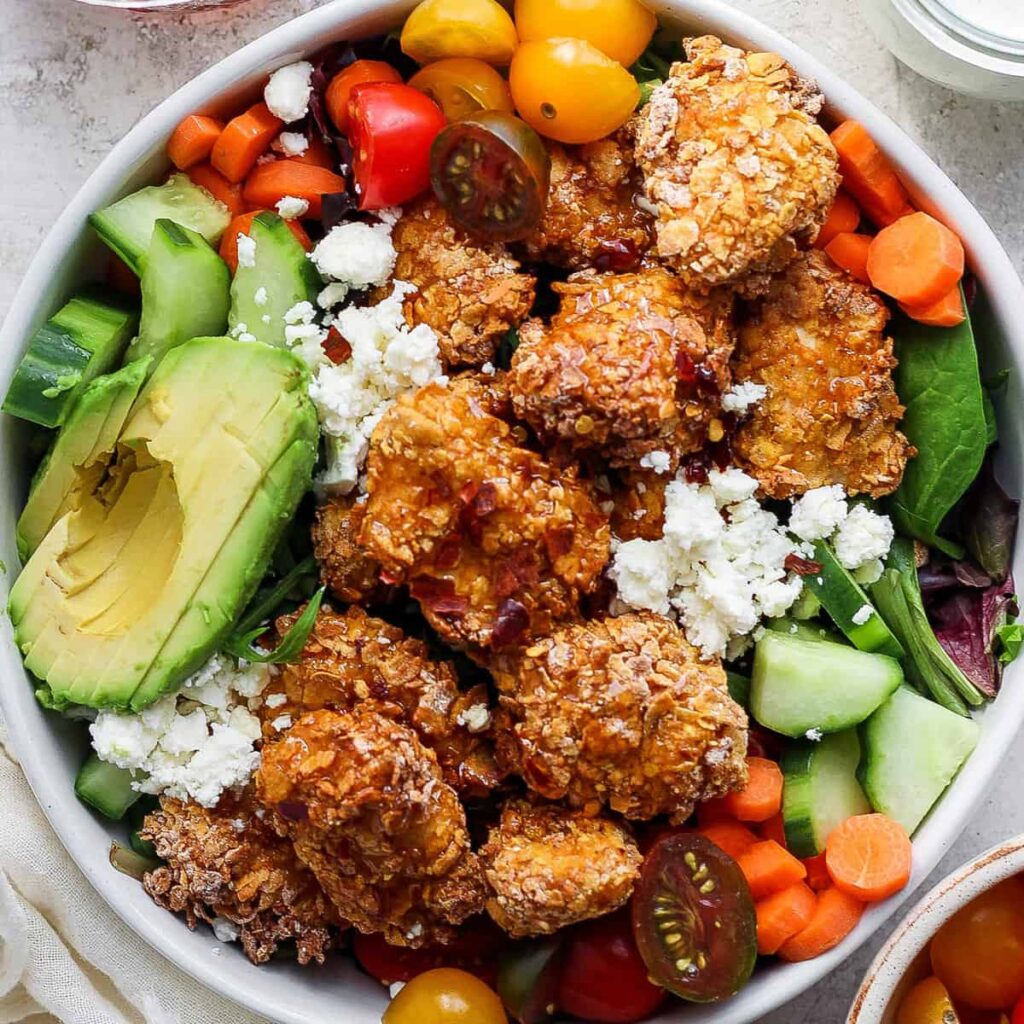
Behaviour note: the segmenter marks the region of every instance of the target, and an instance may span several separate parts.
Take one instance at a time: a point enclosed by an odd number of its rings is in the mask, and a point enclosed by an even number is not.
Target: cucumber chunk
[[[861,727],[864,756],[860,771],[860,780],[873,808],[898,821],[911,835],[948,786],[977,743],[980,730],[976,723],[942,707],[906,686],[901,686]]]
[[[232,330],[243,328],[258,340],[277,347],[285,347],[285,314],[300,302],[314,300],[322,284],[319,274],[285,222],[274,213],[265,212],[255,216],[248,233],[255,246],[254,264],[246,267],[240,260],[231,285],[231,306],[228,319]]]
[[[197,186],[183,173],[173,174],[164,185],[146,187],[90,215],[89,222],[108,246],[140,277],[144,258],[148,250],[156,221],[164,217],[199,233],[213,246],[217,243],[230,221],[228,208],[204,189]]]
[[[751,692],[751,712],[757,722],[783,735],[800,737],[815,729],[823,733],[835,733],[859,724],[881,705],[902,682],[903,676],[898,662],[888,656],[864,652],[839,644],[808,640],[768,630],[757,643],[754,656]]]
[[[110,291],[94,288],[74,297],[34,334],[13,378],[2,406],[4,412],[49,428],[61,425],[77,396],[88,382],[117,364],[138,323],[136,311],[124,298]]]
[[[799,620],[786,616],[765,621],[766,628],[772,631],[815,642],[823,641],[847,645],[845,638],[833,629],[818,620]]]
[[[227,265],[200,234],[162,217],[156,221],[141,276],[142,312],[138,337],[129,346],[125,359],[131,361],[149,355],[153,357],[153,366],[170,349],[195,337],[216,336],[225,333],[230,299],[229,293],[231,277]]]
[[[132,788],[132,772],[102,760],[94,753],[90,753],[80,769],[75,782],[75,792],[80,799],[107,817],[116,820],[123,818],[129,807],[139,799],[141,794]]]
[[[855,728],[824,737],[820,742],[799,741],[789,746],[781,761],[784,780],[782,813],[788,850],[801,859],[821,853],[830,832],[849,817],[869,812],[871,807],[857,778],[857,771],[861,756],[861,746]]]

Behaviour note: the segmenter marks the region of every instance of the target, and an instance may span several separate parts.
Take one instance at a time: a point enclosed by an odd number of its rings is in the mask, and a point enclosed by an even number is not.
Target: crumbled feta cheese
[[[277,731],[283,731],[290,728],[293,723],[292,716],[289,714],[283,714],[272,719],[271,726]]]
[[[217,940],[223,943],[229,943],[237,941],[240,934],[240,930],[238,925],[224,917],[218,916],[211,921],[212,929]]]
[[[671,467],[671,458],[668,452],[659,450],[648,453],[642,456],[639,461],[639,465],[643,468],[653,469],[655,473],[661,475],[669,472]]]
[[[252,342],[256,340],[255,336],[249,332],[247,324],[243,322],[239,322],[230,329],[229,334],[238,340],[245,342]]]
[[[721,406],[723,411],[740,415],[744,414],[754,405],[764,400],[767,395],[767,386],[753,382],[743,382],[734,385],[731,389],[722,395]]]
[[[845,492],[840,485],[818,487],[808,491],[799,499],[793,503],[789,526],[790,531],[805,541],[814,541],[830,537],[847,517],[848,509]]]
[[[263,314],[261,317],[261,322],[267,325],[269,325],[272,321],[270,314]]]
[[[497,372],[493,363],[487,360],[480,368],[480,372],[488,376],[494,376]]]
[[[268,293],[266,287],[261,286],[254,292],[254,303],[258,306],[265,306],[268,301]]]
[[[806,731],[805,738],[813,742],[820,742],[823,738],[823,731],[819,728],[815,727]]]
[[[286,156],[301,156],[307,151],[309,144],[307,137],[302,132],[281,132],[276,141],[276,147]]]
[[[284,705],[287,701],[287,697],[285,693],[278,692],[269,695],[265,698],[264,705],[270,709],[275,709]]]
[[[857,583],[863,586],[871,585],[880,579],[884,571],[884,564],[881,559],[873,559],[856,568],[852,573],[854,578]]]
[[[868,622],[871,617],[875,614],[873,608],[869,603],[861,606],[851,618],[854,625],[863,625]]]
[[[887,555],[894,538],[894,529],[891,521],[888,517],[874,512],[863,504],[855,504],[839,527],[833,540],[836,556],[841,565],[852,570]]]
[[[308,200],[288,195],[281,198],[276,205],[276,209],[281,218],[285,220],[291,220],[304,216],[309,210],[309,204]]]
[[[485,730],[490,726],[491,716],[488,707],[484,704],[476,704],[460,712],[456,717],[457,724],[465,726],[470,733],[477,733]]]
[[[238,265],[243,267],[250,268],[255,267],[256,247],[256,243],[250,236],[240,232],[237,236],[237,257]]]
[[[317,300],[318,305],[323,309],[328,310],[342,303],[346,298],[350,290],[348,285],[342,282],[332,282],[320,291]]]
[[[311,302],[303,300],[297,303],[288,309],[284,315],[284,321],[286,325],[307,324],[312,323],[315,317],[316,312]]]
[[[306,115],[312,89],[311,82],[313,67],[308,61],[300,61],[279,69],[272,74],[264,90],[264,101],[272,113],[286,123],[296,122]]]
[[[397,256],[391,237],[391,227],[385,223],[371,225],[361,222],[349,222],[334,227],[315,247],[310,257],[319,270],[326,278],[343,282],[356,289],[385,284],[393,272]]]

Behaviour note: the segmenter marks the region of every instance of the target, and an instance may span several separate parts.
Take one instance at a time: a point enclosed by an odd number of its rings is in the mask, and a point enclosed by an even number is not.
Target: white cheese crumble
[[[874,614],[874,609],[870,604],[863,605],[852,615],[851,620],[855,625],[863,625],[869,621]]]
[[[669,472],[671,467],[671,458],[668,452],[658,450],[646,454],[641,457],[638,464],[643,468],[651,469],[656,473],[661,475]]]
[[[856,582],[864,586],[872,584],[878,581],[881,577],[884,571],[884,564],[881,558],[869,560],[853,570],[852,574]]]
[[[341,304],[346,298],[350,290],[348,285],[342,282],[332,282],[322,289],[317,298],[317,302],[320,307],[325,310],[329,310]]]
[[[819,728],[815,727],[806,731],[805,738],[813,742],[820,742],[823,738],[823,731]]]
[[[264,706],[270,709],[275,709],[284,705],[287,701],[287,697],[285,693],[280,692],[267,695],[264,700]]]
[[[865,564],[886,557],[894,538],[894,527],[889,517],[874,512],[862,504],[854,504],[839,527],[833,539],[836,556],[841,565],[848,569],[857,569]]]
[[[845,490],[839,485],[819,487],[808,491],[793,504],[789,525],[790,531],[803,540],[814,541],[830,537],[846,518],[848,513]]]
[[[251,268],[255,266],[256,250],[256,242],[249,236],[242,233],[238,233],[237,238],[237,255],[238,265],[242,267]]]
[[[285,156],[301,156],[307,151],[309,144],[306,135],[300,132],[281,132],[277,138],[275,148],[279,149]]]
[[[218,916],[212,920],[211,925],[213,931],[216,939],[220,942],[227,943],[236,942],[240,934],[240,929],[238,925],[226,918]]]
[[[286,195],[279,200],[276,205],[276,210],[283,220],[292,220],[304,216],[309,210],[309,204],[308,200],[288,195]]]
[[[359,289],[385,284],[393,272],[397,256],[391,237],[391,227],[388,223],[370,224],[359,222],[350,222],[335,226],[313,249],[310,258],[324,277],[345,283],[350,287]]]
[[[271,724],[275,731],[283,731],[289,729],[293,723],[291,714],[282,714],[273,719]]]
[[[484,704],[476,704],[460,712],[456,717],[457,724],[465,726],[470,733],[477,733],[485,730],[490,726],[491,716],[488,707]]]
[[[253,298],[254,303],[258,306],[265,306],[268,301],[268,294],[267,289],[263,286],[261,286],[256,289]]]
[[[765,385],[752,382],[743,382],[734,385],[731,389],[722,395],[721,404],[723,411],[736,414],[744,414],[754,405],[763,400],[767,395],[768,390]]]
[[[312,64],[306,61],[300,61],[279,69],[272,74],[264,90],[264,101],[272,113],[286,123],[298,121],[306,115],[310,96],[312,90],[311,79],[313,68]]]

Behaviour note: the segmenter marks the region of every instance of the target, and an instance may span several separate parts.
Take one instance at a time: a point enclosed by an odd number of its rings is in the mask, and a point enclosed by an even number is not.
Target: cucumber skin
[[[76,794],[81,800],[111,820],[120,820],[134,803],[139,800],[142,794],[131,788],[132,774],[127,770],[101,760],[95,753],[91,753],[80,768],[74,786]]]

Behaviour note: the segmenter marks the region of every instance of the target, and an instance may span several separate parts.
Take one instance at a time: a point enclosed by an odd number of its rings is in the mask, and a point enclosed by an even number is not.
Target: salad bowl
[[[0,700],[11,737],[34,792],[62,841],[102,897],[138,934],[194,978],[256,1012],[289,1024],[339,1019],[356,1024],[379,1021],[386,995],[350,961],[337,960],[320,970],[280,962],[258,969],[232,948],[210,955],[216,943],[207,931],[192,932],[152,903],[139,885],[112,870],[106,854],[114,834],[75,799],[72,783],[84,752],[85,733],[72,723],[46,714],[35,701],[6,617],[0,625]],[[270,71],[315,52],[332,41],[368,36],[392,29],[414,4],[400,0],[336,0],[271,32],[200,75],[161,104],[116,146],[59,218],[32,263],[0,333],[0,381],[10,379],[28,337],[76,286],[99,275],[101,245],[85,225],[88,214],[154,179],[166,168],[165,141],[173,128],[190,112],[220,114],[254,96]],[[663,20],[693,35],[712,33],[734,44],[781,53],[801,74],[818,80],[834,120],[853,118],[864,125],[901,174],[916,207],[940,218],[961,237],[979,287],[973,315],[984,361],[990,372],[1009,369],[1009,383],[1001,396],[999,473],[1006,490],[1018,496],[1024,488],[1024,424],[1002,413],[1018,406],[1024,359],[1024,330],[1019,317],[1024,288],[995,236],[959,190],[899,128],[814,59],[766,27],[718,0],[662,0],[649,4]],[[1010,666],[1001,695],[979,715],[981,736],[977,749],[914,840],[914,875],[905,892],[871,909],[844,943],[811,962],[762,969],[742,992],[720,1005],[666,1009],[655,1021],[736,1024],[759,1019],[825,976],[876,930],[932,868],[961,828],[997,769],[1024,716],[1024,691],[1015,681],[1022,669]],[[0,552],[9,586],[16,566],[15,521],[27,493],[33,455],[22,427],[8,417],[0,425]],[[1017,550],[1013,568],[1024,575],[1024,559]]]

